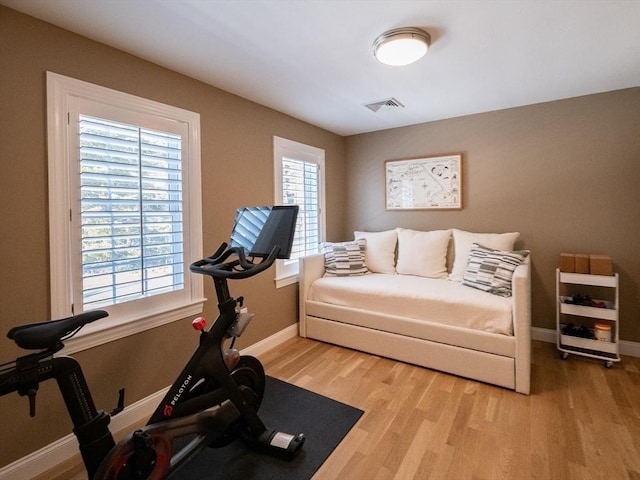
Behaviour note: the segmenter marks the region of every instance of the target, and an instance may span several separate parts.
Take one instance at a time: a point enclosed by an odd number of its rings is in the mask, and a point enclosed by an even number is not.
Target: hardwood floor
[[[640,480],[640,358],[625,357],[611,369],[605,369],[602,363],[575,356],[561,360],[553,344],[534,342],[534,362],[532,368],[532,393],[528,397],[497,387],[297,337],[261,357],[268,374],[364,410],[364,415],[316,474],[313,480],[342,479],[619,479]]]
[[[316,474],[313,480],[332,480],[481,479],[640,480],[640,358],[626,357],[611,369],[604,369],[603,363],[576,356],[561,360],[553,344],[533,341],[532,392],[530,397],[485,384],[302,338],[294,338],[260,357],[268,374],[361,409],[366,412]],[[41,477],[80,480],[87,475],[68,473]]]

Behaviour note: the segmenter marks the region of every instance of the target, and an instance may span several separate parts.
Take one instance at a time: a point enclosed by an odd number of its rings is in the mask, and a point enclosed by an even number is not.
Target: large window
[[[320,242],[324,240],[324,150],[274,136],[274,160],[276,203],[283,204],[294,204],[300,207],[291,257],[287,260],[279,260],[276,264],[276,283],[278,287],[297,282],[298,258],[318,252]]]
[[[152,130],[79,114],[80,239],[82,254],[82,289],[77,291],[77,298],[73,304],[82,304],[82,310],[104,307],[177,290],[184,289],[183,225],[182,218],[182,136],[172,133]]]
[[[199,118],[197,114],[57,75],[48,73],[48,98],[52,313],[55,318],[98,308],[108,310],[110,317],[85,327],[86,334],[75,342],[77,350],[198,313],[202,307],[202,279],[188,273],[188,263],[201,256],[200,158],[199,151]]]

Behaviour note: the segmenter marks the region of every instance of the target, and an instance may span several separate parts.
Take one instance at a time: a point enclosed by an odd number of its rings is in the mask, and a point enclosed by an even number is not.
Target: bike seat
[[[18,326],[11,329],[7,334],[8,338],[14,340],[19,347],[30,350],[52,349],[58,346],[62,339],[74,332],[86,324],[90,323],[104,317],[108,316],[108,312],[101,310],[93,310],[63,319],[49,321]]]

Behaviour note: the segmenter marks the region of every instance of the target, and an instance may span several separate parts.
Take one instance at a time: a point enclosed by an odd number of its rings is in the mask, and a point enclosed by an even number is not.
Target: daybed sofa
[[[472,233],[456,229],[425,232],[399,228],[382,232],[355,232],[355,241],[325,244],[323,253],[301,258],[299,287],[300,311],[299,332],[302,336],[501,386],[523,394],[530,394],[531,336],[530,256],[528,251],[512,251],[519,233],[493,234]]]

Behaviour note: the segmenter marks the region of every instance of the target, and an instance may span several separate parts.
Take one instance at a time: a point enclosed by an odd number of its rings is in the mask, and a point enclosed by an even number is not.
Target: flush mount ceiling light
[[[427,53],[431,40],[430,34],[423,30],[413,27],[405,27],[391,30],[384,33],[377,37],[373,43],[374,54],[378,61],[385,64],[393,66],[403,66],[413,63],[421,58]]]

